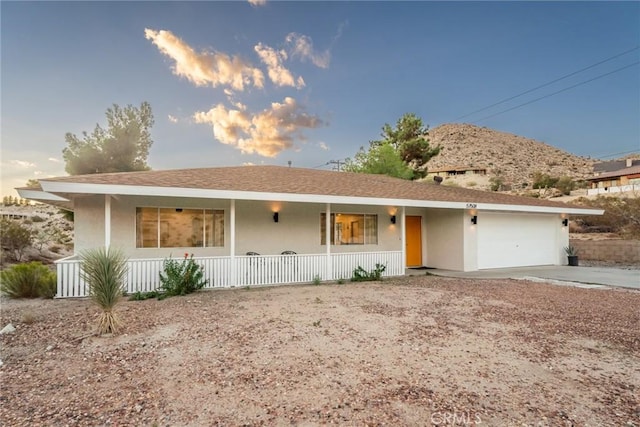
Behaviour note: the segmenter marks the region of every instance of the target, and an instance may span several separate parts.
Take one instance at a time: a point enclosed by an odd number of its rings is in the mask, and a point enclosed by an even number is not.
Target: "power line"
[[[636,65],[640,64],[640,61],[638,61],[633,63],[604,74],[595,77],[579,83],[573,85],[552,93],[534,99],[510,108],[501,111],[491,115],[485,117],[478,120],[473,121],[473,123],[477,123],[496,116],[516,109],[533,103],[538,101],[552,96],[566,91],[571,89],[585,84],[599,79],[618,72]]]
[[[603,155],[598,155],[597,158],[602,159],[604,159],[610,157],[626,154],[635,153],[640,151],[640,147],[639,149],[632,150],[614,153]]]
[[[456,121],[474,114],[488,109],[532,92],[541,88],[545,87],[562,80],[597,66],[627,54],[631,52],[640,48],[640,46],[636,46],[636,47],[598,62],[586,67],[543,84],[518,94],[502,100],[495,103],[454,119]]]

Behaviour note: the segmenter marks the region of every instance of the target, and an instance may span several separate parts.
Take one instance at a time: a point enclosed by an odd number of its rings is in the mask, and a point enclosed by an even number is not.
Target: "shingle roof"
[[[640,165],[637,165],[614,171],[600,174],[598,176],[587,179],[589,181],[596,181],[608,178],[630,175],[640,174]]]
[[[238,167],[228,167],[148,171],[83,175],[42,179],[42,181],[66,182],[70,183],[160,187],[276,193],[292,194],[323,195],[388,199],[423,200],[449,202],[463,202],[565,208],[572,207],[564,203],[519,196],[515,196],[456,187],[445,186],[424,182],[408,181],[381,175],[376,175],[274,166],[242,166]]]

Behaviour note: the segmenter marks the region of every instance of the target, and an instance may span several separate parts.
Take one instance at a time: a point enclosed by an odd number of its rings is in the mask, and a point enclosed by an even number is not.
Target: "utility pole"
[[[341,171],[341,165],[344,165],[345,163],[344,161],[338,160],[331,160],[327,163],[337,165],[332,169],[339,171]]]

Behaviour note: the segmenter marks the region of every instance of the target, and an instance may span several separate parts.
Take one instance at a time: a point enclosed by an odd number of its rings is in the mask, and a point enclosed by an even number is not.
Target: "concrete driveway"
[[[423,274],[427,272],[434,275],[449,277],[488,279],[505,278],[535,280],[563,284],[570,284],[578,286],[597,287],[607,286],[640,289],[640,270],[634,270],[604,267],[580,267],[558,266],[536,266],[534,267],[527,267],[481,270],[472,272],[460,272],[436,269],[420,270],[410,270],[412,274]]]

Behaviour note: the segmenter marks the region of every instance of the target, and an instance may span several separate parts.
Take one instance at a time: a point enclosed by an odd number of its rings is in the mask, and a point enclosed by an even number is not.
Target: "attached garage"
[[[557,215],[541,214],[519,214],[483,212],[478,218],[477,235],[478,260],[477,269],[484,269],[558,264],[560,236],[558,234],[560,220]]]

